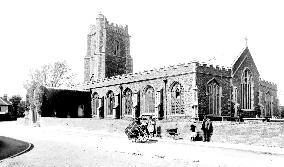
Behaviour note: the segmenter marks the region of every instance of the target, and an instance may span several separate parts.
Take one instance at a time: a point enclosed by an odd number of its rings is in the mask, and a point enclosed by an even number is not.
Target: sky
[[[77,75],[77,81],[83,82],[84,64],[83,60],[87,50],[87,37],[90,25],[95,24],[99,11],[106,16],[108,21],[123,25],[128,24],[130,39],[130,50],[133,60],[134,72],[142,71],[155,68],[189,62],[193,60],[197,60],[230,67],[246,45],[246,36],[248,46],[259,71],[261,78],[276,83],[278,87],[278,95],[281,105],[284,105],[284,80],[282,76],[282,68],[284,51],[283,47],[284,39],[284,24],[283,20],[284,12],[283,8],[284,2],[271,0],[267,1],[259,1],[240,0],[236,1],[224,0],[175,0],[171,1],[163,0],[145,0],[141,1],[131,0],[106,0],[102,1],[92,0],[50,0],[46,1],[36,0],[10,0],[0,2],[0,96],[6,95],[10,96],[19,94],[24,98],[26,91],[23,86],[28,77],[29,71],[38,68],[42,65],[65,60]]]

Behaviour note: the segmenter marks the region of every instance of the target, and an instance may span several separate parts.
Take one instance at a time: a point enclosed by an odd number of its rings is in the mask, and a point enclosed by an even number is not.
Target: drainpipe
[[[164,99],[165,103],[164,108],[164,112],[165,116],[164,116],[166,120],[167,118],[168,113],[167,110],[167,85],[166,87],[167,83],[167,79],[162,80],[164,81],[164,88],[165,96],[164,94],[165,99],[164,97],[165,101]]]
[[[120,112],[120,119],[122,119],[122,98],[123,94],[122,96],[123,89],[122,85],[119,86],[120,90],[120,98],[119,96],[120,100],[119,108]]]
[[[91,114],[90,112],[91,118],[93,118],[93,103],[92,90],[90,87],[89,90],[91,98],[90,110]],[[85,112],[85,111],[84,110],[84,112]]]

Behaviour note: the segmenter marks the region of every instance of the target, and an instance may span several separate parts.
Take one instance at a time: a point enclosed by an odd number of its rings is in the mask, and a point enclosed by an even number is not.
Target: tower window
[[[115,40],[114,43],[114,51],[113,49],[114,56],[117,56],[119,54],[120,46],[120,45],[119,41]]]

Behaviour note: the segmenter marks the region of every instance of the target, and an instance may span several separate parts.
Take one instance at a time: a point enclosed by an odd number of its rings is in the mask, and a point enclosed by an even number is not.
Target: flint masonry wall
[[[198,90],[198,107],[199,117],[202,118],[204,114],[209,114],[208,110],[209,106],[207,91],[207,83],[213,79],[217,81],[219,85],[222,89],[221,104],[221,116],[230,116],[230,107],[231,89],[230,85],[231,73],[231,69],[228,69],[228,68],[210,65],[204,64],[206,63],[200,64],[198,62],[196,70],[196,83]]]
[[[128,33],[128,27],[126,26],[120,26],[113,24],[109,24],[107,21],[106,26],[106,45],[105,54],[106,52],[105,61],[105,66],[106,70],[105,71],[105,75],[107,78],[113,76],[125,74],[132,73],[132,59],[130,56],[130,46],[129,48],[130,41],[130,37]]]
[[[191,117],[193,113],[192,109],[193,101],[192,99],[193,93],[192,94],[193,75],[195,75],[194,70],[196,63],[187,63],[189,64],[184,64],[146,71],[140,73],[128,74],[121,75],[103,79],[95,81],[88,82],[87,86],[93,94],[95,92],[99,94],[99,98],[105,96],[108,91],[112,90],[116,96],[128,88],[134,93],[140,92],[140,102],[139,109],[142,114],[144,110],[143,106],[144,98],[144,92],[146,87],[149,86],[153,87],[156,93],[162,91],[163,100],[162,103],[163,116],[165,116],[170,112],[171,106],[170,100],[171,96],[171,89],[172,85],[176,82],[180,83],[184,89],[184,95],[185,115]]]
[[[197,117],[201,118],[208,113],[209,105],[209,98],[207,90],[207,85],[209,81],[214,80],[222,88],[221,97],[221,106],[217,117],[222,116],[236,116],[240,114],[241,92],[241,81],[244,70],[249,69],[252,75],[253,80],[252,85],[252,90],[253,94],[250,101],[253,105],[252,109],[243,109],[242,113],[244,117],[254,117],[261,107],[265,106],[266,101],[263,94],[269,92],[273,99],[273,112],[278,110],[277,88],[275,84],[260,80],[257,68],[249,51],[248,47],[245,48],[230,69],[218,66],[214,67],[212,65],[202,64],[195,62],[146,71],[133,74],[133,67],[132,58],[130,54],[130,37],[128,33],[128,26],[123,26],[109,23],[104,15],[99,14],[96,20],[96,25],[92,25],[87,40],[87,54],[84,59],[84,85],[84,89],[90,90],[92,94],[97,93],[100,98],[105,98],[108,91],[113,91],[120,106],[120,110],[123,110],[123,93],[126,89],[130,89],[133,95],[137,96],[134,100],[138,101],[136,108],[140,114],[144,112],[144,95],[146,88],[151,87],[154,89],[155,97],[161,96],[160,103],[156,107],[155,114],[159,114],[163,117],[168,115],[171,110],[171,105],[172,88],[175,83],[181,84],[184,95],[184,104],[185,112],[184,116]],[[232,101],[233,90],[236,90],[237,87],[237,99]],[[117,115],[112,116],[117,118]],[[180,118],[184,115],[179,115]]]
[[[123,26],[111,23],[109,23],[105,16],[101,14],[99,14],[96,19],[96,25],[91,25],[90,32],[87,37],[87,53],[84,59],[84,82],[88,82],[92,78],[98,79],[107,77],[111,77],[117,75],[132,73],[133,68],[132,59],[130,53],[130,37],[128,33],[128,26]]]
[[[262,117],[263,116],[265,116],[264,109],[266,102],[265,95],[268,94],[272,97],[272,111],[271,116],[280,116],[278,105],[279,106],[278,102],[279,103],[277,95],[277,85],[274,83],[260,79],[260,84],[259,89],[260,87],[259,94],[259,103]],[[266,116],[268,116],[267,114]]]
[[[243,52],[240,57],[234,65],[233,67],[232,74],[232,85],[236,87],[237,87],[237,103],[240,104],[241,104],[241,81],[242,75],[245,69],[248,68],[251,72],[253,79],[253,95],[252,99],[253,105],[253,110],[255,111],[244,111],[243,113],[244,117],[255,117],[257,108],[258,108],[259,98],[258,100],[259,84],[259,74],[257,68],[249,51],[247,47]]]

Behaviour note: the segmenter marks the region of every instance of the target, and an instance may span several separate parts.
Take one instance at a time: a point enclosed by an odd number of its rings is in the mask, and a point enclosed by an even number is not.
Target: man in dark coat
[[[203,132],[203,141],[206,142],[206,141],[209,142],[211,137],[213,133],[213,126],[211,120],[207,117],[205,115],[202,123],[202,128],[201,128]]]

